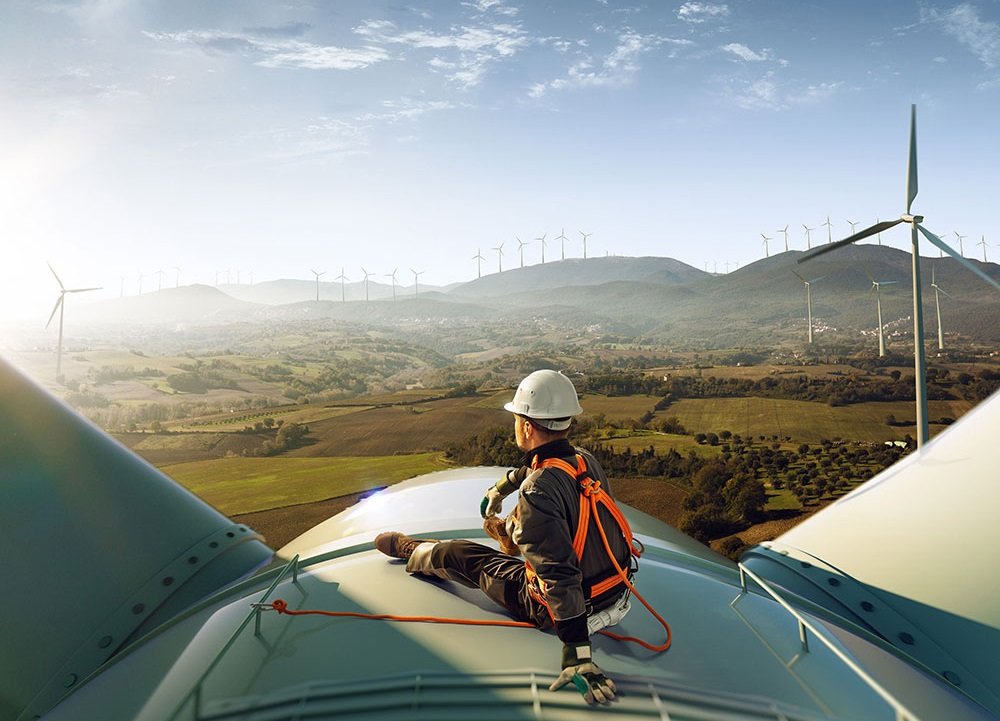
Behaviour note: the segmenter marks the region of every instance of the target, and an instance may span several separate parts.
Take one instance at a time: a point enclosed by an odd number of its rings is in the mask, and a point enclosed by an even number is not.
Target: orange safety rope
[[[484,626],[494,626],[535,628],[534,624],[527,622],[515,621],[464,619],[423,616],[401,616],[389,614],[368,614],[357,612],[317,610],[291,610],[283,599],[275,599],[270,605],[271,609],[281,614],[294,616],[305,615],[321,615],[335,617],[347,617],[371,620],[384,620],[401,622],[439,623],[446,624]]]

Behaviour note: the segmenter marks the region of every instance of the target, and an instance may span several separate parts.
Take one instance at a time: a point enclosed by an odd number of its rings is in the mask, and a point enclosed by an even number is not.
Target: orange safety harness
[[[638,599],[666,631],[665,643],[654,645],[636,637],[619,635],[602,628],[598,633],[619,641],[633,642],[657,653],[666,651],[673,641],[670,626],[636,590],[627,573],[615,557],[597,512],[599,504],[604,505],[611,513],[627,541],[631,554],[637,558],[641,552],[626,520],[614,501],[597,480],[589,477],[583,457],[578,454],[576,467],[561,459],[551,458],[537,463],[537,457],[532,465],[532,469],[554,467],[564,471],[580,483],[580,518],[574,537],[573,547],[578,559],[582,556],[590,521],[594,520],[606,551],[615,569],[614,574],[591,587],[591,599],[624,582],[630,593]],[[285,600],[276,599],[266,607],[284,615],[318,615],[404,622],[439,623],[461,625],[536,628],[533,623],[520,621],[484,620],[381,614],[368,614],[357,612],[314,610],[290,610]],[[526,561],[529,590],[538,601],[549,608],[538,589],[537,575]]]

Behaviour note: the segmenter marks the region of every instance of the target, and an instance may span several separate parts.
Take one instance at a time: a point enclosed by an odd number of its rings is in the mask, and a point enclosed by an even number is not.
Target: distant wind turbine
[[[769,257],[769,241],[773,239],[769,237],[762,233],[760,234],[763,239],[763,244],[765,251],[765,257]]]
[[[120,297],[121,299],[124,295],[124,288],[126,276],[120,276]]]
[[[544,264],[545,262],[545,248],[547,244],[546,239],[547,233],[543,233],[543,235],[534,239],[535,240],[540,242],[541,248],[541,263]]]
[[[784,228],[777,231],[784,234],[784,243],[786,253],[789,249],[788,242],[788,223]]]
[[[939,299],[939,294],[943,294],[948,297],[952,297],[936,282],[934,265],[932,268],[932,281],[931,286],[935,292],[935,306],[937,319],[938,339],[938,346],[939,350],[944,350],[943,339],[943,335],[941,315]]]
[[[372,274],[367,271],[362,267],[362,271],[364,275],[365,291],[365,301],[368,302],[369,300],[369,288],[368,279]]]
[[[141,272],[138,276],[138,295],[142,295],[143,281],[144,276]],[[984,251],[984,256],[985,254],[985,249]]]
[[[803,282],[806,290],[807,300],[808,332],[808,343],[813,344],[813,327],[811,303],[811,285],[826,276],[822,276],[809,280],[807,280],[803,277],[794,271],[791,272]]]
[[[983,251],[983,262],[987,264],[987,252],[986,254],[987,243],[985,240],[985,236],[983,235],[980,242],[977,244],[982,247]]]
[[[221,271],[217,270],[215,272],[215,287],[219,287],[219,276]],[[140,295],[141,293],[141,282],[140,284]]]
[[[418,281],[419,275],[423,274],[425,271],[418,272],[411,268],[410,269],[414,276],[414,284],[415,290],[414,292],[415,298],[418,294]]]
[[[520,260],[520,267],[522,268],[524,267],[523,252],[523,248],[529,243],[522,241],[519,237],[515,235],[515,239],[517,240],[518,244],[518,249]]]
[[[250,280],[249,281],[249,285],[252,287],[254,283],[254,272],[252,269],[249,273]]]
[[[79,293],[92,291],[101,289],[101,287],[96,287],[67,289],[51,265],[47,263],[48,266],[60,287],[60,294],[55,304],[45,327],[47,328],[51,323],[56,311],[59,311],[59,328],[57,346],[57,364],[56,375],[57,379],[61,377],[61,359],[63,342],[65,296],[69,293]]]
[[[477,249],[477,254],[471,257],[477,260],[477,278],[481,278],[481,262],[486,259],[481,255],[481,249]]]
[[[241,273],[240,269],[236,269],[236,282],[237,286],[241,285]]]
[[[816,228],[811,228],[803,224],[803,229],[804,227],[806,237],[807,245],[807,249],[811,249],[811,238],[810,234]]]
[[[954,235],[955,235],[959,243],[959,252],[964,258],[964,247],[963,242],[964,238],[969,237],[959,234],[958,231],[954,231]]]
[[[498,246],[490,249],[497,251],[498,255],[498,272],[502,274],[502,261],[503,251],[502,249],[504,244],[502,241]]]
[[[316,287],[316,295],[315,300],[319,302],[320,287],[320,283],[319,278],[326,273],[326,271],[320,272],[314,270],[310,271],[315,275]]]
[[[826,222],[820,225],[826,226],[828,229],[828,244],[832,243],[832,224],[828,215]]]
[[[560,235],[555,238],[561,240],[561,259],[565,261],[565,241],[569,239],[564,235],[564,228],[562,228]]]
[[[385,274],[385,276],[391,278],[392,288],[392,294],[393,302],[397,301],[396,300],[396,288],[397,280],[396,275],[399,268],[395,268],[390,274]]]
[[[175,266],[170,268],[175,271],[175,289],[179,287],[179,277],[181,269],[182,268],[178,267]]]
[[[879,357],[884,357],[885,353],[885,346],[882,315],[880,299],[880,289],[882,285],[887,285],[896,283],[898,281],[876,281],[869,276],[872,283],[872,287],[869,294],[875,294],[877,309],[878,333]]]
[[[856,231],[856,227],[858,223],[858,221],[854,221],[846,220],[846,221],[851,227],[851,234],[853,235]]]
[[[835,243],[803,255],[798,262],[807,260],[820,254],[858,241],[904,222],[911,225],[914,342],[917,437],[918,446],[923,445],[929,438],[929,428],[926,386],[925,353],[920,271],[919,233],[934,245],[946,252],[968,269],[1000,291],[1000,285],[982,270],[971,263],[923,226],[923,216],[911,214],[911,206],[918,192],[917,151],[916,142],[916,105],[911,107],[908,169],[906,187],[906,204],[905,213],[895,220],[881,222]]]
[[[157,270],[154,274],[158,276],[158,286],[157,290],[160,291],[162,288],[162,279],[164,272],[162,269]]]
[[[877,241],[879,246],[881,246],[881,232],[877,232]],[[878,224],[881,222],[878,216],[876,218],[876,224]]]
[[[335,280],[340,280],[342,288],[342,303],[346,302],[345,283],[348,279],[344,273],[344,267],[342,267],[340,275],[335,278]]]
[[[585,233],[581,230],[577,231],[582,235],[583,252],[583,258],[586,259],[587,257],[587,239],[594,233]]]

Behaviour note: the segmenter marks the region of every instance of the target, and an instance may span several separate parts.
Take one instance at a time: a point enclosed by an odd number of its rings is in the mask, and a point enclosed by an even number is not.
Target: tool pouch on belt
[[[499,543],[503,553],[513,556],[519,556],[521,552],[517,545],[513,541],[507,532],[506,525],[506,520],[497,516],[489,516],[484,521],[483,528],[489,536]]]

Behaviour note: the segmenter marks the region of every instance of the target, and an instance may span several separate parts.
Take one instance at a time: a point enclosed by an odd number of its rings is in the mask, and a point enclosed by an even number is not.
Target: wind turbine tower
[[[535,238],[535,240],[540,242],[541,246],[541,263],[544,264],[545,262],[545,255],[546,239],[547,233],[543,233],[543,235],[539,237]],[[985,255],[985,249],[984,252]]]
[[[846,220],[846,221],[851,227],[851,234],[853,235],[856,231],[856,226],[858,223],[858,221],[854,221]]]
[[[502,262],[503,250],[502,250],[504,243],[501,242],[498,246],[490,249],[497,251],[498,255],[498,273],[502,273]]]
[[[180,267],[171,267],[171,269],[175,271],[175,289],[179,287],[179,276],[181,269]]]
[[[806,290],[807,300],[808,334],[808,343],[813,344],[813,326],[811,304],[811,284],[816,282],[826,276],[817,277],[811,280],[807,280],[803,277],[794,271],[792,271],[804,284]]]
[[[362,266],[363,275],[364,273],[365,293],[365,298],[366,304],[369,300],[369,288],[368,279],[372,274],[367,271]]]
[[[344,267],[342,267],[340,275],[335,278],[335,280],[340,280],[342,288],[342,303],[346,302],[345,282],[348,278],[346,276],[344,272]]]
[[[765,257],[769,257],[769,241],[773,239],[769,237],[762,233],[760,234],[763,239],[763,244],[765,251]]]
[[[529,243],[522,241],[519,237],[515,235],[515,239],[517,240],[518,244],[518,249],[520,260],[520,268],[524,268],[523,252],[523,248]]]
[[[471,257],[477,260],[477,278],[481,278],[481,262],[486,259],[481,255],[481,249],[477,249],[477,254]]]
[[[986,254],[987,243],[983,234],[981,240],[978,244],[982,247],[983,251],[983,262],[987,264],[987,252]]]
[[[832,243],[832,224],[828,215],[826,222],[822,224],[828,228],[828,244]]]
[[[60,287],[60,294],[55,304],[45,327],[49,326],[56,312],[59,311],[59,326],[57,346],[57,361],[56,378],[61,378],[61,358],[63,343],[64,317],[65,299],[66,293],[79,293],[92,291],[101,289],[101,287],[67,289],[50,264],[47,264]]]
[[[911,206],[918,192],[917,152],[916,143],[916,106],[912,105],[911,115],[905,213],[895,220],[880,222],[833,244],[806,254],[798,260],[802,262],[822,253],[853,243],[886,230],[900,223],[907,223],[911,227],[914,343],[917,441],[920,447],[929,439],[929,428],[926,384],[925,355],[921,280],[920,273],[919,233],[934,245],[950,255],[965,267],[995,288],[1000,290],[1000,285],[982,270],[967,260],[922,225],[923,216],[911,214]]]
[[[938,350],[944,350],[943,339],[943,335],[939,296],[942,293],[948,297],[950,296],[940,285],[936,283],[934,266],[932,266],[932,281],[931,286],[935,292],[935,306],[937,319],[938,341]]]
[[[399,268],[395,268],[390,274],[385,274],[385,276],[391,278],[392,288],[392,294],[393,302],[397,301],[396,300],[396,288],[397,280],[396,275]]]
[[[788,224],[783,228],[775,232],[780,232],[784,234],[784,244],[786,253],[789,249],[788,242]]]
[[[880,299],[880,286],[892,284],[897,281],[877,281],[871,278],[872,284],[870,294],[874,294],[876,298],[877,311],[878,331],[879,357],[884,357],[885,353],[885,346],[882,315]]]
[[[958,231],[954,231],[954,235],[955,235],[959,243],[959,252],[964,258],[964,247],[963,242],[964,238],[969,237],[959,234]]]
[[[586,259],[587,257],[587,239],[594,233],[585,233],[581,230],[577,231],[582,235],[583,252],[583,258]]]
[[[565,260],[565,242],[568,238],[564,235],[564,228],[562,228],[560,235],[555,238],[561,240],[561,260]]]
[[[327,271],[319,272],[315,270],[310,271],[315,275],[316,287],[315,300],[319,302],[320,284],[319,278]]]
[[[811,238],[810,234],[816,228],[811,228],[803,224],[804,229],[807,243],[807,249],[811,249]]]
[[[158,287],[157,289],[159,292],[162,288],[162,279],[164,272],[161,268],[155,273],[158,277]]]
[[[414,293],[415,297],[418,296],[418,283],[419,275],[423,274],[425,271],[418,272],[411,268],[411,272],[413,273],[414,277],[414,285],[415,289]]]

